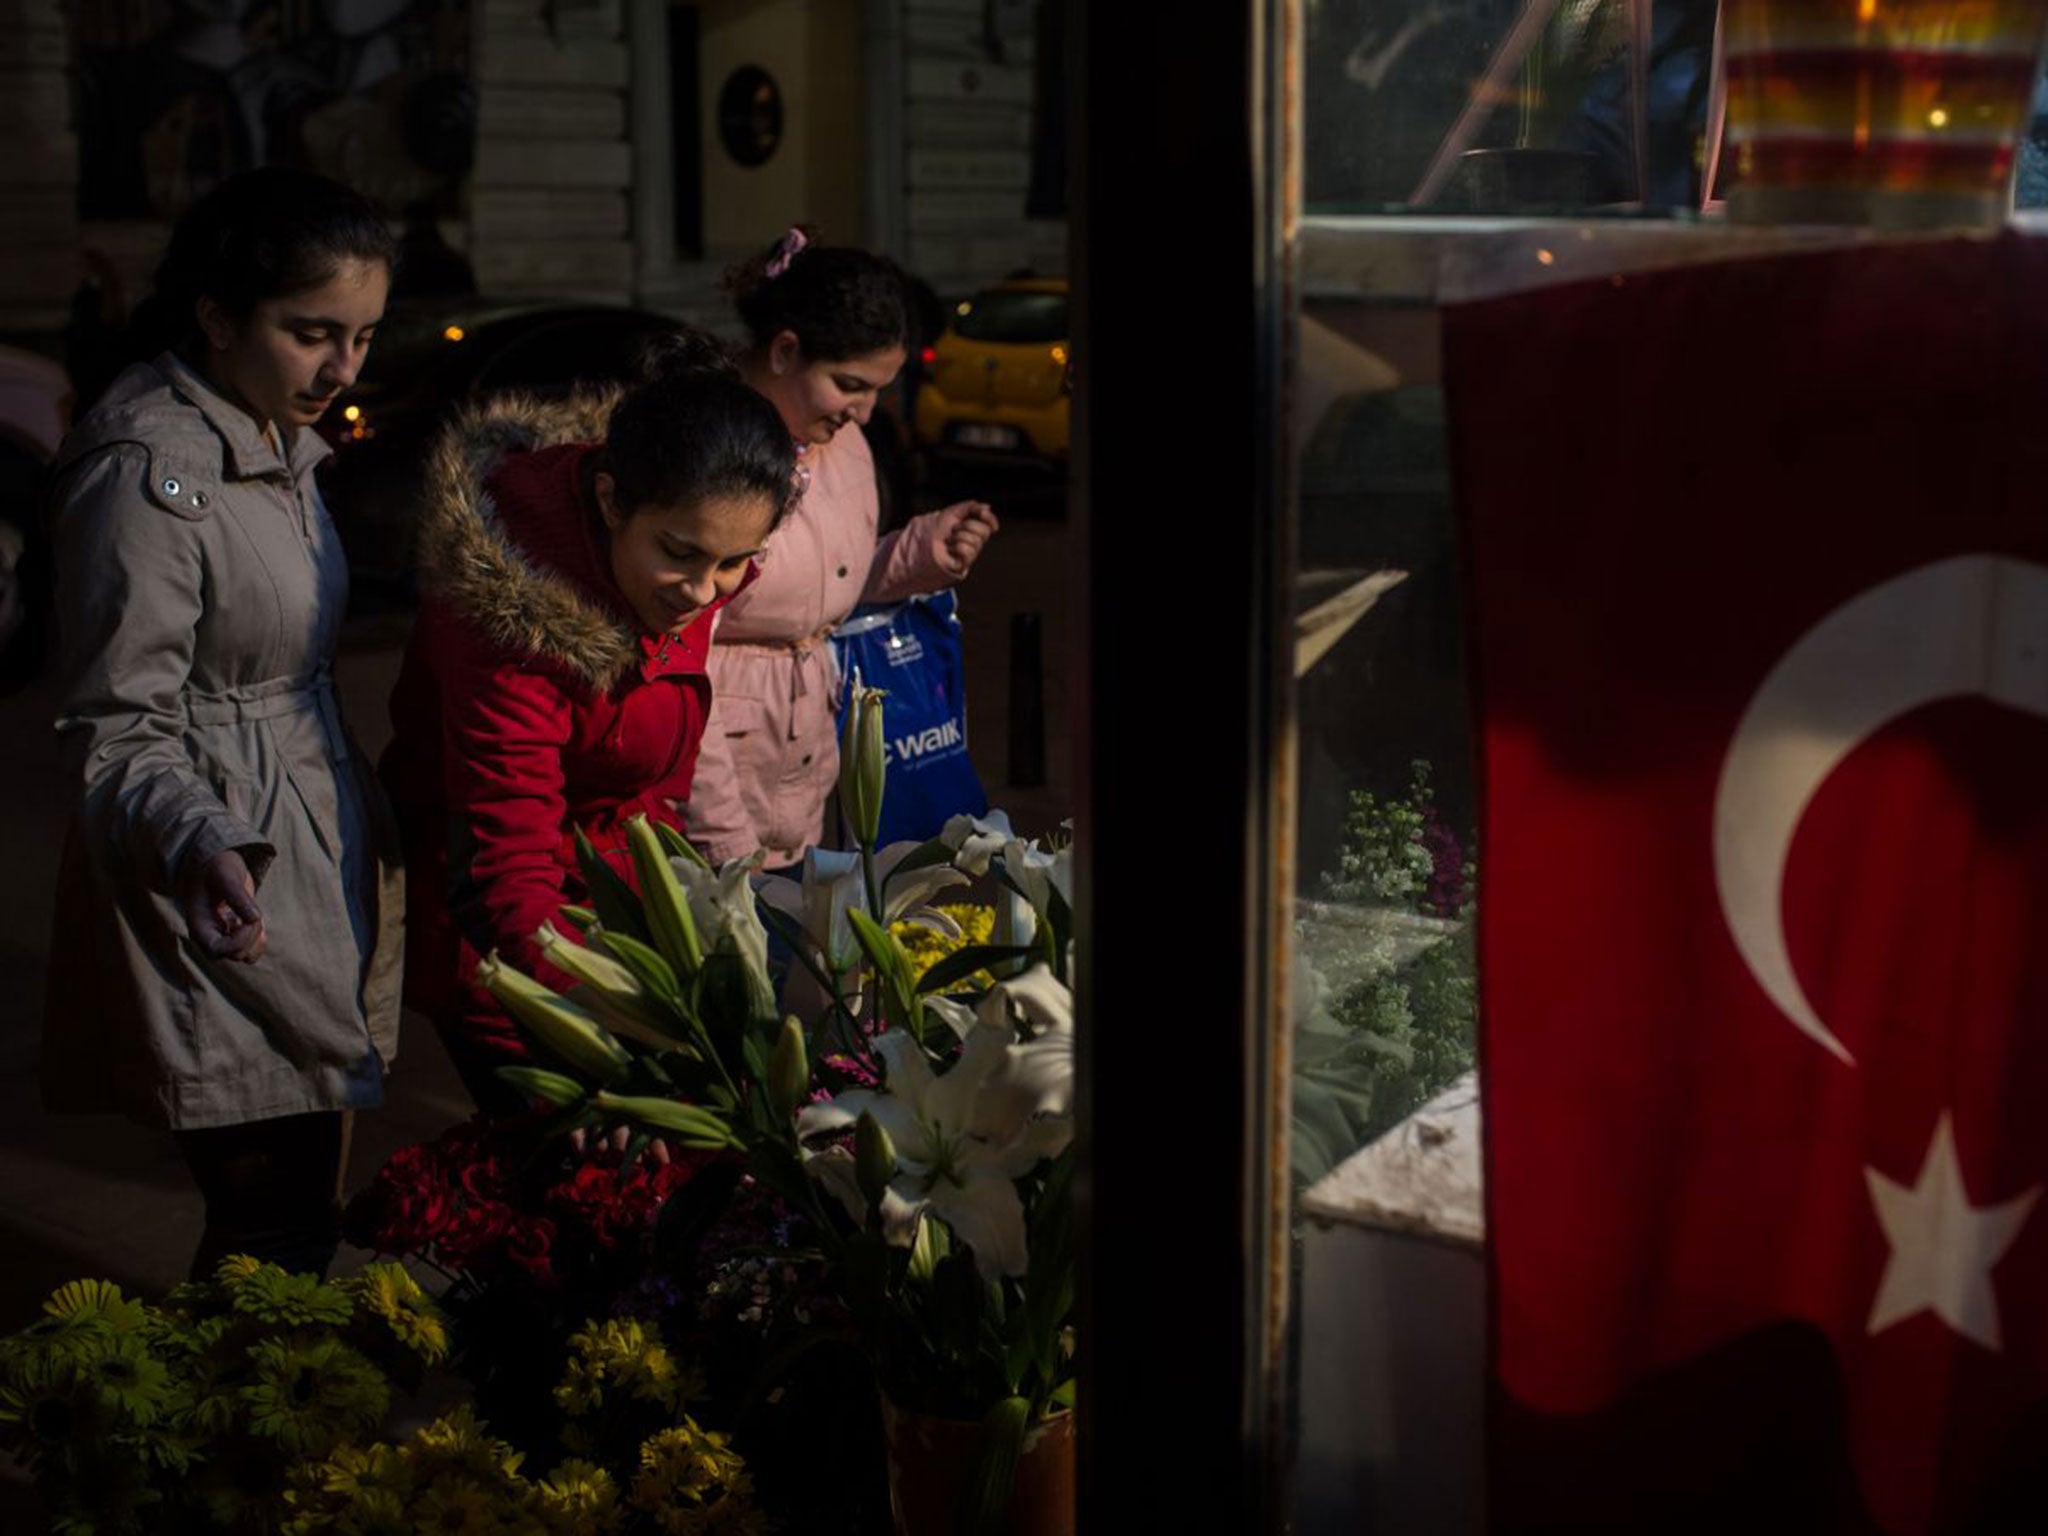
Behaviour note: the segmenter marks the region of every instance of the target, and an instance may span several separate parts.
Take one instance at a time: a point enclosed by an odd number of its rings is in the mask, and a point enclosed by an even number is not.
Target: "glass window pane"
[[[1029,344],[1064,341],[1070,334],[1066,293],[1007,290],[989,290],[962,304],[957,312],[954,327],[961,336],[976,340]]]
[[[1311,212],[1328,213],[1410,212],[1516,214],[1602,209],[1667,212],[1699,209],[1707,150],[1716,8],[1713,0],[1314,0],[1307,8],[1308,44],[1305,54],[1305,196]],[[1634,83],[1643,80],[1640,112]]]

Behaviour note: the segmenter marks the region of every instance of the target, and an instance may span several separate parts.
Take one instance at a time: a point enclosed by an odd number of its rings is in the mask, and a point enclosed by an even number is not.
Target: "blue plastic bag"
[[[887,777],[880,822],[880,845],[903,841],[919,842],[937,836],[950,816],[985,814],[988,800],[968,753],[963,647],[954,594],[943,592],[901,602],[860,606],[833,634],[842,683],[840,705],[842,716],[855,683],[882,690]]]

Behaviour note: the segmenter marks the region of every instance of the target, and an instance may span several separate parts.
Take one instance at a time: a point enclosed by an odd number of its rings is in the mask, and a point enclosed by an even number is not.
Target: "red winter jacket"
[[[478,1043],[517,1057],[525,1050],[512,1024],[470,980],[479,957],[493,951],[561,989],[569,979],[538,963],[534,932],[586,895],[576,861],[575,833],[580,827],[622,876],[633,878],[623,824],[636,813],[676,825],[689,790],[711,695],[705,667],[716,608],[673,639],[642,631],[609,576],[602,523],[587,493],[587,469],[615,396],[545,405],[515,397],[467,412],[445,438],[431,465],[420,543],[427,593],[390,703],[395,736],[379,767],[405,836],[408,889],[407,1002]]]

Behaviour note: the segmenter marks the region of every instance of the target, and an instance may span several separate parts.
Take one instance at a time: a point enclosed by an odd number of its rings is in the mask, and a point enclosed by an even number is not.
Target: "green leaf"
[[[941,990],[996,964],[1029,956],[1036,952],[1033,947],[984,944],[966,946],[932,965],[917,982],[917,992],[927,994]]]
[[[592,931],[593,940],[632,971],[643,987],[668,1006],[680,1012],[682,1008],[682,991],[674,969],[663,956],[641,937],[612,929],[608,923]]]
[[[1061,973],[1061,950],[1054,926],[1045,916],[1040,915],[1034,931],[1034,947],[1038,956],[1056,977]]]
[[[586,934],[599,921],[597,912],[590,907],[565,903],[560,909],[561,915],[581,932]]]
[[[848,912],[849,921],[863,950],[874,967],[894,1021],[906,1029],[921,1044],[924,1038],[922,1005],[908,956],[894,936],[863,911],[853,907]]]
[[[1078,1153],[1072,1142],[1049,1166],[1046,1180],[1031,1208],[1028,1236],[1029,1256],[1018,1337],[1047,1384],[1057,1375],[1062,1333],[1071,1316],[1075,1293],[1073,1236],[1075,1211],[1073,1190]]]
[[[1007,1529],[1017,1465],[1029,1420],[1030,1404],[1020,1396],[1009,1396],[996,1403],[983,1418],[978,1446],[963,1489],[954,1528],[962,1536],[1002,1536]]]
[[[664,848],[670,855],[686,858],[706,870],[712,870],[713,866],[702,852],[692,844],[679,828],[664,822],[655,822],[654,826]]]
[[[750,1026],[767,1023],[774,1015],[759,1013],[755,987],[751,985],[745,962],[728,950],[720,950],[705,956],[691,986],[695,1016],[722,1041],[744,1036]]]
[[[644,940],[648,937],[639,897],[630,886],[596,850],[582,830],[578,828],[576,835],[578,861],[598,919],[607,929]]]
[[[1070,1409],[1076,1406],[1078,1382],[1075,1378],[1070,1377],[1052,1390],[1048,1403],[1055,1408]]]

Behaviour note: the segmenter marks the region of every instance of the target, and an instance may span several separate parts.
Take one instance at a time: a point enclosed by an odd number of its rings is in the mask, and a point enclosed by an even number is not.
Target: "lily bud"
[[[628,838],[641,890],[647,924],[658,948],[683,978],[694,977],[702,966],[703,948],[686,892],[655,829],[643,814],[627,821]]]
[[[607,1084],[623,1079],[632,1062],[629,1054],[590,1014],[503,962],[494,953],[478,964],[476,979],[547,1050],[573,1070]]]
[[[710,1110],[669,1099],[599,1093],[591,1101],[594,1107],[605,1113],[641,1123],[680,1139],[686,1145],[705,1148],[720,1148],[738,1145],[724,1119]]]
[[[795,1113],[809,1086],[810,1070],[803,1031],[797,1019],[792,1016],[786,1018],[769,1060],[767,1085],[769,1100],[778,1118],[786,1121]]]
[[[855,1169],[858,1185],[871,1208],[878,1205],[898,1171],[897,1157],[891,1138],[871,1112],[863,1111],[855,1126]]]
[[[543,960],[582,983],[570,993],[571,1000],[583,1007],[614,1033],[658,1050],[676,1049],[673,1027],[630,969],[612,957],[562,936],[551,924],[544,924],[535,936]]]
[[[872,850],[877,844],[886,773],[882,690],[856,686],[849,700],[842,729],[839,795],[841,809],[859,846]]]
[[[633,973],[615,959],[569,940],[550,923],[544,923],[535,933],[534,938],[544,961],[594,988],[626,997],[640,998],[646,994]]]
[[[951,1252],[950,1236],[943,1222],[926,1210],[917,1217],[917,1227],[908,1266],[908,1275],[915,1280],[927,1281],[932,1278],[940,1261]]]
[[[581,1102],[585,1095],[584,1084],[563,1074],[527,1065],[499,1067],[498,1076],[531,1096],[539,1098],[553,1107],[560,1108]]]

